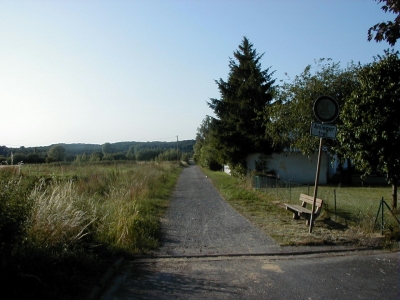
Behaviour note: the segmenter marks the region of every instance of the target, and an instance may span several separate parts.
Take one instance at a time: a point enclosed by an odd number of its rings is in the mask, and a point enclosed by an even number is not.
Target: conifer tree
[[[234,59],[230,58],[229,64],[230,70],[227,82],[221,79],[216,80],[220,93],[221,99],[211,99],[208,103],[209,107],[213,109],[217,118],[214,119],[215,125],[214,135],[215,139],[215,146],[224,161],[222,163],[227,163],[233,168],[241,166],[242,170],[246,170],[246,164],[245,160],[248,154],[260,152],[269,155],[272,151],[272,147],[270,142],[265,135],[265,119],[263,115],[266,107],[270,104],[273,94],[275,79],[272,79],[273,72],[269,72],[269,68],[262,70],[260,61],[263,55],[258,54],[246,37],[244,37],[239,49],[234,52]]]

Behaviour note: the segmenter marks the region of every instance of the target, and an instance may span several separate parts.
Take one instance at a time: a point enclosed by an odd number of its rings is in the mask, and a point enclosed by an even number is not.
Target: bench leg
[[[310,224],[310,218],[306,219],[306,225],[309,226]],[[313,223],[313,225],[314,225],[314,224]]]
[[[297,213],[293,213],[293,219],[297,220],[300,219],[299,215]]]

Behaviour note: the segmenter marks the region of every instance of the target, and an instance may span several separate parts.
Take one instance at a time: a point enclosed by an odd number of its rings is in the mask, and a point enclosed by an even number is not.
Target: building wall
[[[318,154],[313,154],[309,158],[299,153],[292,153],[288,155],[282,154],[274,154],[268,159],[267,166],[268,170],[274,170],[279,177],[280,180],[288,181],[290,180],[295,183],[304,184],[313,184],[315,181],[316,171],[318,158]],[[330,166],[329,155],[324,151],[321,156],[321,160],[319,182],[321,184],[327,184],[330,170]],[[247,161],[247,165],[248,169],[253,170],[255,169],[255,162],[258,158],[259,154],[253,154],[248,156]]]

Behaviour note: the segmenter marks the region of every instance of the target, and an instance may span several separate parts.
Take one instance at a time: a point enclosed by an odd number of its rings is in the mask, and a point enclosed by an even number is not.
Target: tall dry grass
[[[108,166],[100,165],[65,166],[48,167],[47,172],[51,176],[42,180],[31,193],[30,200],[34,203],[31,217],[29,235],[33,241],[46,247],[62,244],[70,246],[89,235],[90,241],[107,245],[112,248],[133,252],[143,252],[158,246],[159,218],[170,194],[179,172],[179,167],[172,163],[145,163],[141,164],[117,165]],[[36,174],[35,166],[31,166],[25,173]],[[44,166],[37,166],[39,174],[43,174]]]
[[[78,242],[85,236],[90,234],[88,227],[98,219],[96,206],[91,198],[85,198],[76,191],[74,182],[70,180],[65,182],[53,182],[45,187],[43,182],[35,187],[31,193],[29,199],[33,204],[32,211],[29,220],[28,236],[32,242],[39,247],[48,248],[62,245],[66,246],[70,246]]]
[[[32,165],[24,165],[20,173],[0,170],[0,265],[0,280],[12,299],[86,299],[90,289],[96,284],[107,267],[119,255],[147,252],[157,247],[160,233],[160,218],[164,213],[170,196],[181,169],[177,163],[147,163],[137,164],[129,162],[116,164]],[[18,288],[27,284],[33,288],[25,289]]]

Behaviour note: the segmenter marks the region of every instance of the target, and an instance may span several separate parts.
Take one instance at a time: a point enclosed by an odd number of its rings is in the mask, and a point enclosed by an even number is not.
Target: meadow
[[[167,208],[169,198],[182,168],[178,163],[168,162],[147,162],[143,163],[127,162],[116,163],[104,162],[85,164],[54,164],[24,165],[20,168],[0,168],[0,252],[2,265],[0,279],[11,295],[29,298],[33,296],[43,299],[85,299],[95,284],[114,260],[119,257],[148,252],[158,247],[160,232],[160,218]],[[19,286],[26,287],[20,290]]]

